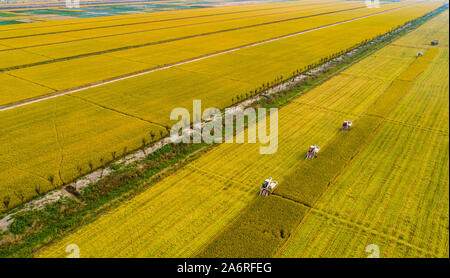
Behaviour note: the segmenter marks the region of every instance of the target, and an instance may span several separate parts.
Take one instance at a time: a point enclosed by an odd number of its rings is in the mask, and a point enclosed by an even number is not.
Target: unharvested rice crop
[[[396,80],[366,108],[365,112],[354,119],[356,125],[351,132],[345,133],[341,132],[335,135],[325,146],[318,144],[322,149],[319,159],[302,163],[284,177],[282,185],[274,197],[282,199],[286,205],[290,204],[292,206],[298,205],[302,206],[302,211],[308,211],[338,174],[343,171],[347,165],[372,137],[383,122],[381,118],[371,116],[375,114],[388,115],[399,101],[407,92],[412,82]],[[289,236],[303,217],[304,216],[292,215],[288,221],[284,221],[283,225],[277,224],[277,214],[272,214],[270,205],[266,207],[264,198],[256,201],[231,225],[208,246],[200,253],[200,257],[271,257],[280,246]],[[266,241],[259,240],[268,230],[278,231],[285,236],[276,237],[278,240]],[[353,82],[344,85],[340,88],[348,93],[343,96],[339,94],[333,97],[341,97],[352,99],[352,92],[347,89],[353,87]],[[416,60],[412,62],[402,75],[410,70],[416,72],[416,64],[424,64]],[[265,216],[262,220],[255,220],[254,210]],[[336,86],[340,80],[339,76],[328,82],[334,82]],[[327,90],[327,82],[316,90]],[[373,59],[367,59],[359,63],[373,63]],[[424,57],[434,56],[435,52],[427,53]],[[313,90],[305,96],[316,95]],[[234,238],[234,233],[239,234],[239,238]],[[302,97],[298,100],[308,101]],[[334,90],[340,87],[332,86]],[[366,91],[371,91],[369,86]],[[260,224],[253,226],[255,222]],[[323,107],[327,107],[325,102]]]
[[[65,246],[75,242],[80,248],[82,257],[122,257],[221,256],[232,244],[236,251],[233,255],[239,255],[244,248],[249,256],[255,255],[270,256],[274,251],[271,247],[278,246],[287,239],[308,210],[307,206],[275,195],[268,199],[257,199],[258,185],[269,175],[280,182],[280,195],[287,191],[282,187],[289,187],[289,177],[285,174],[298,165],[305,165],[304,160],[305,149],[312,141],[325,147],[334,143],[342,119],[362,117],[373,105],[386,107],[386,102],[395,107],[395,100],[384,96],[398,90],[386,91],[390,82],[342,74],[337,76],[283,108],[279,111],[279,149],[275,154],[268,156],[259,155],[259,144],[225,144],[218,146],[181,170],[154,185],[143,193],[41,252],[38,256],[65,257]],[[412,64],[415,60],[414,55],[397,60],[399,64],[404,63]],[[234,239],[226,244],[221,239],[224,234],[228,234]],[[267,222],[266,216],[272,213],[275,217],[272,222]],[[254,243],[258,240],[264,243],[248,246],[248,242]],[[171,208],[168,210],[161,210],[161,206]],[[340,110],[346,103],[350,105]],[[377,102],[382,97],[385,101]],[[366,60],[373,64],[374,60]],[[225,245],[217,245],[218,241]],[[351,139],[357,141],[360,137]]]
[[[100,107],[72,97],[65,96],[49,100],[48,105],[29,105],[23,108],[19,114],[14,111],[8,111],[2,112],[0,148],[2,152],[0,156],[0,178],[2,182],[0,188],[0,195],[2,200],[2,210],[15,206],[31,198],[68,182],[81,175],[99,167],[113,159],[112,153],[116,151],[117,157],[122,155],[125,147],[129,151],[141,147],[143,137],[148,142],[152,142],[151,133],[155,133],[155,140],[161,137],[160,130],[164,137],[167,132],[163,128],[142,120]],[[3,202],[8,200],[8,206]]]
[[[402,77],[410,80],[411,87],[391,114],[378,112],[376,116],[383,117],[383,125],[372,140],[350,165],[332,184],[310,211],[284,246],[276,253],[280,257],[360,257],[369,256],[364,247],[374,243],[379,247],[380,257],[448,257],[449,185],[448,85],[448,47],[443,47],[428,65],[418,62]],[[415,45],[417,35],[428,41],[434,39],[434,33],[429,31],[425,38],[418,32],[413,32],[401,40]],[[448,13],[445,13],[424,25],[426,31],[429,26],[442,30],[438,26],[447,20]],[[412,78],[417,74],[419,65],[424,71],[416,79]],[[435,54],[437,49],[433,48],[428,51]]]
[[[0,149],[5,150],[0,157],[2,165],[0,179],[8,181],[0,185],[1,197],[9,199],[9,208],[73,179],[80,174],[100,166],[99,160],[109,161],[112,152],[120,154],[125,147],[130,151],[138,148],[143,137],[149,138],[150,129],[159,135],[163,125],[171,124],[168,116],[174,107],[191,107],[193,99],[201,99],[204,108],[212,106],[222,108],[229,106],[237,95],[242,96],[283,75],[284,79],[297,70],[337,52],[346,50],[365,40],[386,32],[399,25],[423,14],[435,7],[434,5],[410,7],[351,22],[280,40],[168,69],[79,92],[61,99],[48,100],[0,113],[6,120],[1,122]],[[48,94],[51,89],[63,90],[139,70],[151,64],[151,60],[143,62],[139,61],[119,60],[107,55],[72,60],[10,71],[7,73],[22,79],[48,87],[42,94]],[[71,143],[57,143],[53,118],[56,122],[57,130],[66,128],[69,135],[61,135]],[[22,95],[9,91],[10,96],[2,99],[2,103],[19,101]],[[27,98],[39,95],[37,90],[22,97]],[[310,40],[327,47],[317,48]],[[39,175],[39,184],[31,183]],[[340,35],[353,39],[339,40]],[[192,54],[198,55],[197,48]],[[53,115],[47,111],[56,111]],[[5,205],[0,210],[6,210]]]
[[[17,101],[47,94],[54,92],[55,91],[51,89],[41,85],[32,83],[22,79],[9,75],[5,73],[0,73],[0,82],[2,89],[0,96],[0,106],[6,104]]]
[[[368,14],[370,9],[349,11],[317,17],[307,18],[221,33],[152,45],[82,58],[58,62],[9,71],[11,75],[17,76],[29,81],[60,90],[75,88],[79,86],[139,71],[190,59],[287,34],[296,32]],[[292,51],[301,56],[301,65],[305,65],[334,53],[348,48],[367,39],[388,31],[392,28],[424,13],[423,7],[407,7],[408,12],[401,10],[389,12],[397,15],[393,18],[385,14],[376,16],[378,22],[386,16],[388,21],[378,26],[372,26],[374,21],[369,18],[356,22],[344,24],[346,28],[353,31],[349,34],[341,27],[327,28],[326,33],[321,30],[300,36],[303,40],[301,44],[288,46],[272,44],[272,47],[282,47],[287,54],[276,52],[278,56],[271,63],[275,65],[286,59],[280,58],[281,54],[292,56]],[[70,44],[54,44],[27,49],[25,53],[15,49],[13,54],[3,50],[0,54],[8,58],[3,61],[5,67],[9,67],[26,64],[29,58],[31,64],[42,61],[43,57],[50,57],[49,61],[66,57],[72,57],[98,51],[103,51],[108,49],[124,47],[131,42],[135,45],[149,43],[155,35],[149,37],[143,34],[135,34],[128,38],[115,37],[73,42]],[[110,55],[114,57],[114,65],[109,67],[107,71],[98,71],[93,74],[92,66],[104,66],[103,60],[111,59]],[[298,69],[299,63],[294,66],[292,61],[289,65],[279,64],[284,69],[279,74],[291,74],[293,69]],[[180,37],[191,36],[193,31],[174,30]],[[156,36],[155,42],[164,41],[168,37]],[[344,35],[352,40],[339,41],[338,37]],[[317,49],[317,45],[327,45],[325,49]],[[204,25],[201,30],[208,33]],[[163,35],[167,36],[167,31],[162,30]],[[143,64],[133,63],[129,60],[138,62]],[[67,76],[73,77],[67,81]],[[428,10],[434,6],[427,6]],[[360,32],[356,29],[365,31]]]

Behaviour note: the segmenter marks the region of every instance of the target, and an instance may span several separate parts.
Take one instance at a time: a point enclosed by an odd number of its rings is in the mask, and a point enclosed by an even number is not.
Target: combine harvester
[[[277,181],[272,180],[272,177],[269,177],[271,178],[265,180],[260,189],[260,195],[267,197],[274,192],[277,187],[278,183]]]
[[[312,159],[317,158],[317,153],[319,152],[320,148],[320,147],[313,144],[313,145],[310,146],[307,152],[305,160],[306,159],[310,158]]]
[[[437,40],[435,40],[431,42],[432,47],[433,46],[437,46],[439,43],[439,41]]]
[[[351,125],[352,127],[352,122],[348,120],[345,120],[343,124],[342,125],[342,130],[346,130],[346,131],[350,130]]]

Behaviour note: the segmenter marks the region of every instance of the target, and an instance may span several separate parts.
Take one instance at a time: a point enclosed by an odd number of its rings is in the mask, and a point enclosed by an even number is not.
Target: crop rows
[[[293,169],[284,179],[282,185],[274,197],[284,201],[286,205],[296,206],[301,205],[304,212],[315,206],[315,202],[327,188],[332,181],[343,171],[347,165],[374,136],[376,131],[382,126],[383,120],[375,115],[388,115],[392,112],[411,86],[412,81],[401,80],[407,77],[412,77],[419,74],[418,67],[424,70],[436,54],[435,48],[425,54],[421,61],[410,56],[408,66],[392,83],[386,82],[389,86],[377,99],[368,106],[365,112],[356,119],[350,119],[355,121],[355,126],[350,133],[339,133],[324,146],[319,144],[322,148],[319,160],[303,163]],[[277,219],[278,215],[270,213],[272,205],[264,200],[258,200],[251,204],[245,212],[207,247],[200,253],[200,257],[271,257],[295,229],[296,224],[300,222],[303,216],[294,215],[279,225]],[[359,62],[359,66],[365,65],[376,71],[378,67],[369,67],[377,60],[369,59]],[[348,83],[347,87],[343,86],[347,93],[345,97],[352,99],[352,83]],[[259,240],[265,236],[268,230],[272,232],[271,240]],[[256,216],[255,211],[265,216],[263,220]],[[235,240],[231,231],[241,236]],[[397,63],[404,63],[406,59],[398,59]],[[306,95],[315,95],[313,90]],[[380,63],[384,63],[384,59],[379,59]],[[339,76],[332,79],[339,81]],[[326,86],[331,80],[320,87]]]
[[[449,162],[448,109],[448,74],[436,75],[443,72],[443,68],[448,67],[448,47],[441,49],[436,57],[416,80],[413,85],[372,141],[363,151],[329,188],[298,227],[292,237],[278,253],[281,257],[363,257],[368,255],[364,248],[371,243],[380,246],[380,257],[448,257],[449,252],[448,245]],[[447,12],[425,25],[425,29],[431,25],[440,30],[438,23],[445,23]],[[404,41],[416,42],[413,37],[421,33],[416,32],[405,37]],[[428,31],[427,42],[434,38],[433,33]]]
[[[250,16],[235,20],[234,15],[228,15],[224,18],[220,17],[194,19],[188,20],[176,21],[179,26],[174,29],[174,22],[170,21],[166,23],[162,22],[149,23],[143,26],[143,30],[139,32],[135,25],[120,27],[110,27],[114,30],[109,32],[107,28],[102,28],[83,31],[77,31],[28,37],[10,38],[4,38],[0,40],[2,44],[10,47],[15,50],[0,52],[0,57],[14,57],[12,61],[0,63],[0,68],[6,68],[29,64],[27,57],[31,59],[39,54],[43,61],[74,56],[120,48],[153,43],[158,43],[164,41],[181,39],[185,37],[200,35],[215,32],[221,32],[232,29],[292,19],[318,12],[313,9],[302,7],[293,10],[291,13],[283,13],[270,15],[271,11],[267,12],[263,17],[254,17]],[[350,11],[350,14],[369,13],[366,8],[365,11]],[[341,9],[337,4],[333,7],[329,7],[329,11],[335,11]],[[134,32],[123,30],[121,33],[120,28],[133,28]],[[196,20],[201,22],[189,24],[191,20]],[[303,22],[303,20],[294,20],[291,26],[296,22]],[[325,4],[325,12],[328,11]],[[330,14],[336,18],[336,15]]]
[[[97,256],[101,257],[116,256],[160,256],[164,257],[177,256],[193,256],[197,250],[208,243],[212,237],[220,232],[245,208],[248,203],[257,198],[259,184],[270,175],[281,182],[284,173],[304,159],[304,150],[298,146],[306,146],[311,140],[325,144],[327,139],[334,133],[341,119],[322,110],[303,105],[293,104],[285,107],[279,113],[279,149],[275,154],[268,156],[260,156],[259,151],[260,144],[223,144],[215,148],[175,174],[156,184],[142,194],[110,212],[105,217],[82,229],[56,245],[43,252],[41,256],[64,256],[64,246],[69,242],[77,242],[86,257]],[[122,245],[117,243],[117,239],[126,235],[127,239]],[[161,210],[165,205],[172,208],[167,210]],[[142,208],[142,213],[135,213]],[[123,248],[126,244],[130,248]]]
[[[343,24],[221,55],[203,60],[90,89],[62,98],[53,99],[2,112],[5,120],[1,122],[0,149],[5,150],[0,157],[3,166],[0,175],[0,179],[8,181],[0,185],[0,196],[9,201],[0,210],[4,210],[61,184],[61,180],[67,182],[95,168],[112,159],[112,153],[121,154],[125,148],[130,151],[140,147],[142,141],[150,142],[150,131],[159,136],[165,129],[151,124],[170,125],[169,114],[174,107],[191,107],[193,99],[201,99],[204,108],[213,106],[224,109],[238,98],[243,99],[275,80],[288,78],[294,71],[303,70],[309,65],[338,52],[344,51],[367,39],[386,32],[399,25],[426,12],[435,6],[419,7],[414,6],[352,22]],[[100,71],[86,60],[84,68],[65,66],[63,71],[55,62],[53,70],[46,70],[41,66],[24,69],[20,77],[38,83],[43,83],[52,88],[64,89],[65,84],[75,86],[101,77],[99,73],[113,74],[114,70],[123,71],[127,70],[119,65]],[[139,63],[129,62],[130,69],[135,70],[141,68]],[[39,185],[31,182],[36,175],[41,177]],[[58,138],[70,138],[70,144],[59,142]],[[111,59],[104,59],[104,63],[116,65]],[[124,120],[124,125],[116,124],[117,119]],[[353,39],[338,40],[343,36]],[[44,188],[37,191],[33,187]],[[56,125],[59,135],[54,131]],[[29,91],[34,96],[38,93]]]
[[[279,238],[287,238],[288,232],[307,212],[307,207],[275,196],[263,200],[249,210],[245,208],[257,198],[258,186],[266,177],[271,176],[285,186],[286,173],[304,161],[304,148],[314,142],[324,147],[339,130],[341,120],[357,116],[373,104],[384,92],[387,86],[382,81],[348,75],[339,75],[279,110],[279,149],[275,154],[268,156],[259,156],[259,144],[222,144],[175,174],[156,184],[135,198],[42,252],[40,256],[64,256],[65,246],[73,242],[80,246],[81,256],[90,257],[127,256],[149,257],[194,256],[206,246],[210,247],[211,241],[218,235],[240,215],[250,216],[251,222],[237,230],[231,234],[236,244],[243,244],[241,248],[249,248],[244,244],[246,236],[252,232],[264,242],[278,243]],[[275,222],[268,226],[264,219],[268,209],[276,216]],[[410,64],[415,58],[412,56],[404,58],[401,62]],[[339,108],[351,102],[350,107]],[[262,234],[257,231],[267,229]],[[162,210],[166,206],[171,209]]]
[[[32,67],[8,71],[10,75],[57,90],[63,90],[77,87],[91,83],[136,72],[201,56],[295,32],[362,15],[369,13],[370,9],[366,9],[362,11],[352,11],[304,19],[297,20],[301,25],[295,22],[278,23],[273,26],[263,26],[210,35],[203,37],[195,37],[187,39],[108,53],[70,60],[66,60]],[[45,46],[31,49],[27,49],[25,53],[20,50],[2,51],[0,55],[4,56],[0,61],[0,67],[8,67],[25,63],[39,63],[47,60],[58,59],[69,56],[83,55],[95,51],[92,47],[101,47],[97,51],[118,47],[124,47],[131,42],[139,45],[138,39],[143,41],[140,43],[148,43],[150,38],[141,34],[137,34],[127,39],[112,37],[106,41],[83,41],[73,42],[72,46],[66,44]],[[391,27],[383,26],[372,28],[371,33],[365,32],[343,44],[351,45],[388,30],[416,15],[395,11],[399,16],[393,21],[386,24]],[[305,56],[310,51],[321,57],[324,53],[314,47],[323,42],[314,40],[300,50]],[[5,90],[10,97],[4,104],[21,100],[15,91]],[[92,67],[108,64],[111,60],[115,60],[107,71],[95,71]],[[26,96],[30,98],[40,95],[38,91],[30,90]],[[416,12],[422,14],[420,7],[411,8]],[[181,32],[182,36],[189,36],[190,33]],[[165,38],[157,38],[157,42]],[[375,16],[379,18],[385,15]],[[330,32],[324,36],[330,36]],[[162,33],[166,35],[166,30]]]

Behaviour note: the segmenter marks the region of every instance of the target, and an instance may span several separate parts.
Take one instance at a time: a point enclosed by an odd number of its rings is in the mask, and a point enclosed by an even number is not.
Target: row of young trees
[[[82,176],[84,173],[91,172],[98,168],[102,168],[101,177],[102,177],[107,165],[112,162],[116,160],[118,157],[127,155],[132,150],[128,150],[128,148],[124,146],[122,153],[114,151],[110,153],[110,157],[100,157],[98,163],[94,163],[91,159],[85,166],[81,165],[77,166],[77,171],[78,177]],[[146,156],[146,148],[151,144],[160,139],[164,138],[166,134],[170,131],[170,126],[163,126],[167,131],[160,130],[159,133],[152,130],[148,134],[150,138],[143,137],[141,141],[142,143],[140,148]],[[66,183],[66,182],[62,180],[62,177],[57,177],[53,174],[49,174],[46,179],[52,186],[54,188]],[[13,192],[14,196],[18,199],[23,203],[27,198],[23,192],[19,189]],[[11,201],[11,196],[7,195],[2,200],[3,206],[7,209],[9,208]],[[45,192],[44,191],[39,184],[34,187],[35,194],[38,196]]]
[[[291,75],[286,78],[282,76],[276,77],[273,81],[262,84],[257,88],[248,92],[239,94],[233,97],[232,97],[231,101],[232,105],[239,103],[264,92],[269,89],[274,87],[290,79],[303,73],[307,72],[316,67],[323,64],[328,62],[340,56],[353,50],[366,44],[375,38],[370,38],[372,39],[367,39],[360,42],[348,48],[331,54],[325,57],[320,58],[319,60],[308,65],[302,68],[297,69],[293,71]],[[395,30],[394,27],[391,31]],[[380,34],[376,37],[381,36]]]

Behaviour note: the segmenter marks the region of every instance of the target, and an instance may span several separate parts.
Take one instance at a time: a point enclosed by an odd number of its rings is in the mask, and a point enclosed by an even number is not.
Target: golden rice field
[[[91,83],[164,65],[186,60],[240,46],[337,22],[373,13],[371,9],[362,8],[363,4],[359,3],[356,10],[347,11],[340,5],[336,5],[330,11],[341,10],[345,11],[310,18],[292,19],[309,14],[318,14],[315,10],[309,11],[302,6],[297,14],[283,15],[287,18],[278,18],[270,20],[266,14],[263,18],[271,24],[261,26],[245,27],[260,24],[258,16],[249,19],[232,21],[235,26],[231,26],[228,21],[223,22],[219,20],[220,27],[209,26],[217,23],[209,23],[205,25],[194,25],[199,31],[174,28],[169,30],[160,30],[161,34],[155,34],[158,30],[153,31],[148,35],[141,33],[130,34],[125,37],[114,35],[106,38],[75,41],[63,44],[51,43],[47,45],[31,48],[0,51],[0,68],[7,69],[16,66],[27,65],[82,55],[96,55],[83,58],[64,60],[26,68],[6,71],[9,75],[48,87],[56,91],[74,88]],[[396,15],[396,19],[389,22],[387,26],[369,28],[365,25],[365,30],[370,29],[370,33],[363,34],[364,39],[354,37],[346,42],[351,45],[384,32],[412,18],[424,13],[420,4],[407,9],[414,9],[413,14],[397,11],[393,11]],[[106,64],[114,59],[114,64],[105,71],[95,71],[92,67]],[[39,35],[17,39],[19,45],[27,44],[22,40],[27,39],[33,42],[39,41]],[[13,91],[8,91],[12,98],[3,104],[20,100]],[[381,9],[392,9],[407,3],[383,5]],[[38,92],[30,91],[30,97],[39,96]],[[102,51],[109,51],[113,49],[122,49],[122,51],[115,51],[102,54]],[[68,33],[59,33],[52,36],[68,36]],[[48,41],[47,35],[43,35],[42,41]],[[9,40],[3,39],[0,43],[7,44]],[[326,54],[315,50],[321,57]],[[171,31],[175,33],[172,37],[167,37]],[[284,23],[276,21],[290,19]],[[103,33],[105,29],[101,28],[98,32]],[[406,18],[399,18],[397,13]],[[123,47],[134,47],[127,50]],[[373,25],[369,20],[367,24]],[[246,23],[249,20],[253,22]]]
[[[67,244],[78,244],[81,257],[365,257],[367,244],[379,244],[381,257],[448,257],[448,142],[448,45],[431,48],[405,42],[421,32],[411,32],[402,38],[404,45],[398,46],[399,39],[364,59],[283,107],[279,111],[279,147],[275,154],[268,156],[259,155],[259,144],[222,144],[130,200],[35,254],[40,257],[64,257]],[[269,175],[281,183],[278,192],[265,200],[257,197],[259,185]],[[419,28],[436,29],[436,34],[448,32],[448,10]],[[322,147],[318,160],[304,161],[305,149],[312,141]],[[339,127],[345,118],[354,121],[355,127],[348,133],[340,132]],[[416,58],[417,51],[424,51],[424,57]],[[434,39],[434,33],[430,31],[426,41]]]
[[[193,99],[202,99],[204,107],[226,108],[237,95],[242,95],[280,77],[287,78],[293,71],[301,69],[330,55],[353,47],[361,42],[387,32],[405,22],[418,17],[439,6],[436,2],[406,6],[409,2],[382,5],[382,9],[402,6],[406,7],[349,22],[199,60],[59,97],[0,112],[3,116],[0,126],[0,149],[4,150],[0,156],[0,197],[10,199],[8,208],[12,207],[101,166],[101,161],[108,162],[112,160],[112,153],[121,154],[138,148],[144,138],[149,143],[150,133],[166,136],[164,126],[173,124],[169,121],[170,111],[176,107],[191,107]],[[274,37],[285,34],[365,15],[369,9],[359,9],[264,25],[250,28],[174,41],[163,45],[154,45],[79,58],[0,72],[1,88],[0,105],[93,83],[164,64],[177,62]],[[315,13],[324,5],[324,10],[342,9],[340,1],[326,1],[320,5],[316,3],[307,9],[298,8],[309,6],[308,1],[291,2],[197,10],[113,17],[106,19],[86,19],[84,23],[73,23],[69,21],[47,22],[41,24],[29,23],[33,28],[20,28],[25,36],[36,38],[46,33],[59,32],[62,37],[77,29],[98,27],[125,24],[128,18],[133,24],[145,20],[182,22],[186,17],[213,21],[216,15],[226,16],[239,14],[244,18],[248,13],[255,17],[236,19],[235,23],[261,20],[257,13],[280,13],[273,16],[288,16]],[[17,32],[9,27],[0,27],[0,34],[9,34]],[[89,44],[75,50],[89,52]],[[346,5],[352,7],[362,4],[346,1]],[[135,34],[140,40],[146,36]],[[381,69],[379,74],[388,74]],[[0,212],[8,209],[2,206]]]
[[[364,150],[334,182],[321,197],[296,229],[293,235],[276,254],[282,257],[362,257],[370,255],[365,251],[365,245],[374,244],[379,245],[381,257],[449,257],[448,243],[449,179],[448,92],[449,87],[448,66],[448,45],[444,45],[439,48],[439,52],[421,75],[415,79],[408,92],[390,115],[377,115],[384,118],[385,123],[372,141]],[[435,33],[448,33],[448,28],[441,25],[448,18],[446,13],[424,25],[426,31],[439,27]],[[399,40],[403,43],[416,41],[414,37],[421,33],[419,28],[416,32]]]

